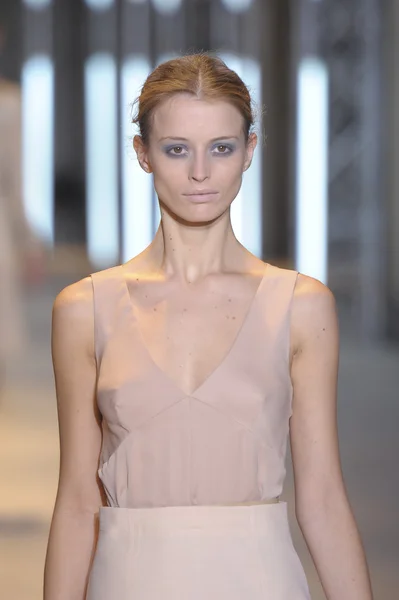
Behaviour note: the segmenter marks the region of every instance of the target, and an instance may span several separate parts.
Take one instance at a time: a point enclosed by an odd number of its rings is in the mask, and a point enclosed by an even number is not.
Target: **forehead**
[[[189,139],[194,138],[202,138],[222,136],[239,136],[243,130],[243,118],[239,110],[229,102],[221,100],[214,101],[202,100],[187,94],[178,94],[164,101],[154,110],[152,124],[152,132],[155,136],[184,137]]]

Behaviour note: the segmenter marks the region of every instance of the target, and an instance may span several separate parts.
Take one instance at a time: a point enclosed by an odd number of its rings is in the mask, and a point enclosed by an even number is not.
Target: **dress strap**
[[[268,332],[273,332],[278,336],[279,344],[281,344],[284,357],[289,360],[292,302],[298,275],[296,270],[281,268],[273,265],[273,270],[269,274],[270,278],[269,285],[262,301],[261,306],[261,317],[266,323]]]
[[[94,343],[97,366],[99,367],[101,363],[102,357],[107,340],[112,333],[117,319],[120,318],[119,308],[121,303],[124,299],[123,281],[121,280],[119,266],[115,266],[107,269],[90,274],[93,290],[94,330]]]
[[[285,341],[284,339],[285,347],[285,353],[287,360],[287,364],[289,364],[290,355],[291,337],[291,322],[292,310],[293,298],[298,277],[299,274],[298,271],[292,270],[287,270],[287,305],[286,318]]]

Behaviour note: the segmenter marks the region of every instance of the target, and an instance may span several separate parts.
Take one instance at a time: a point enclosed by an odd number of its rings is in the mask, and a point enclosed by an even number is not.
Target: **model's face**
[[[256,135],[252,133],[246,145],[243,127],[244,121],[240,112],[230,103],[223,101],[212,102],[199,100],[192,96],[177,94],[157,107],[153,114],[152,125],[148,148],[143,147],[140,136],[136,136],[134,143],[140,163],[147,172],[153,172],[155,188],[160,202],[175,214],[183,219],[195,222],[214,219],[227,209],[238,193],[241,186],[243,172],[249,167],[256,144]]]

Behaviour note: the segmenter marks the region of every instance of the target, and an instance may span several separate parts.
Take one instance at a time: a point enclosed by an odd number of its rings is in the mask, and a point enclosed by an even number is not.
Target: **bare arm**
[[[336,413],[336,405],[339,352],[339,329],[334,296],[327,286],[315,279],[300,274],[294,299],[292,318],[293,334],[296,344],[291,370],[294,391],[293,410],[290,427],[290,434],[295,482],[295,499],[297,519],[311,554],[328,600],[372,600],[372,594],[367,565],[360,537],[346,493],[340,462]]]
[[[53,305],[52,336],[52,355],[56,389],[60,440],[60,467],[58,488],[48,543],[44,575],[44,600],[84,600],[98,533],[98,508],[105,503],[97,473],[101,443],[100,415],[96,405],[95,396],[96,368],[94,350],[93,293],[90,279],[86,278],[60,291]]]

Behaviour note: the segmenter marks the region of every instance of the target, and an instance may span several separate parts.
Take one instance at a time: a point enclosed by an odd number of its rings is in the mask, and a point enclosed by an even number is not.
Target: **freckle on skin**
[[[231,318],[234,320],[237,318],[234,316]]]

